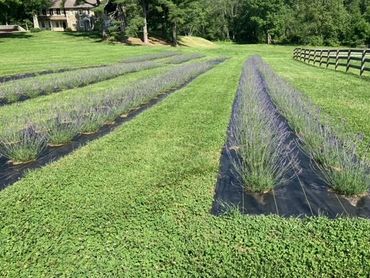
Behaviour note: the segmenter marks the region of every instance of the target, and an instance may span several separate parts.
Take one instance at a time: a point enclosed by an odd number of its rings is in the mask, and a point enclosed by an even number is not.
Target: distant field
[[[9,277],[41,276],[138,277],[148,276],[205,277],[292,277],[367,277],[370,272],[370,220],[341,218],[335,221],[322,217],[302,219],[287,219],[274,216],[244,216],[235,212],[223,217],[215,217],[210,214],[219,167],[220,152],[224,144],[232,106],[243,63],[250,55],[259,54],[283,77],[300,90],[330,116],[332,123],[344,125],[350,133],[363,133],[370,144],[370,80],[311,66],[292,60],[292,46],[238,45],[217,42],[214,48],[179,47],[178,51],[202,53],[210,57],[229,56],[230,59],[197,78],[186,87],[110,134],[41,169],[32,171],[24,178],[0,193],[0,276]],[[62,33],[42,32],[15,38],[0,38],[0,76],[48,69],[114,63],[128,57],[172,49],[168,47],[134,47],[102,43],[87,37]],[[95,84],[32,99],[0,108],[0,124],[26,111],[31,114],[41,107],[47,107],[59,101],[101,92],[107,89],[126,86],[166,71],[168,67],[163,67],[125,75]],[[361,152],[370,159],[370,153],[364,144]]]

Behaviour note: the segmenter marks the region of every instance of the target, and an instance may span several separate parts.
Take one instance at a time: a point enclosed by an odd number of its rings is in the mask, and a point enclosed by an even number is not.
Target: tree
[[[13,23],[17,23],[23,20],[29,19],[28,20],[32,19],[32,15],[39,10],[44,7],[49,7],[51,4],[51,0],[0,0],[0,22],[4,22],[6,24]]]
[[[163,7],[164,16],[165,18],[169,23],[171,27],[171,34],[172,42],[173,46],[177,46],[178,42],[177,38],[178,34],[179,27],[183,27],[181,26],[185,24],[186,13],[187,15],[188,10],[192,7],[192,3],[197,0],[157,0],[158,4]]]

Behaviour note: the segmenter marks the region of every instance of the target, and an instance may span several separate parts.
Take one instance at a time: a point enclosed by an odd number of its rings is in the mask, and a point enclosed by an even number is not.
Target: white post
[[[33,22],[34,28],[40,28],[38,19],[37,14],[34,14],[33,17]]]

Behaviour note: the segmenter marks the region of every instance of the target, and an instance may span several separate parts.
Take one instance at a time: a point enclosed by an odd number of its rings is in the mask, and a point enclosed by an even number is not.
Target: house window
[[[58,15],[62,14],[61,13],[60,9],[56,9],[56,14]]]
[[[50,16],[51,15],[55,14],[53,13],[53,9],[50,9],[49,12]]]
[[[42,9],[42,15],[45,15],[46,17],[47,13],[46,9]]]

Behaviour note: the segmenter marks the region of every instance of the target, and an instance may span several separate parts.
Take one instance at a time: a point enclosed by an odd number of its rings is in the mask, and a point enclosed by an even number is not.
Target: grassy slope
[[[259,52],[280,72],[284,74],[281,55],[288,55],[291,49],[256,46],[243,47],[226,45],[206,53],[233,55],[233,59],[197,79],[185,89],[171,96],[167,100],[111,134],[92,143],[62,160],[49,166],[31,173],[24,179],[0,193],[0,276],[51,276],[63,273],[67,276],[107,276],[111,275],[142,276],[163,273],[179,276],[225,276],[230,277],[240,275],[273,276],[366,276],[370,271],[370,243],[369,236],[370,222],[365,220],[342,220],[331,221],[324,218],[300,220],[275,217],[249,217],[236,214],[221,218],[214,217],[209,214],[217,175],[219,154],[224,141],[232,103],[243,60],[251,53]],[[306,66],[300,63],[297,68],[313,78],[319,78]],[[317,89],[313,87],[304,93],[314,96]],[[321,72],[317,74],[330,78],[331,74]],[[297,62],[285,61],[287,68]],[[302,86],[308,82],[303,79],[296,84]],[[296,82],[291,73],[284,76]],[[366,83],[361,82],[358,89],[365,88]]]
[[[32,72],[50,69],[78,67],[89,65],[110,64],[121,60],[127,57],[135,55],[139,55],[161,51],[171,50],[171,48],[165,46],[145,48],[124,46],[105,43],[100,43],[98,39],[85,37],[84,34],[72,33],[61,33],[46,31],[45,32],[33,33],[6,38],[0,38],[0,48],[2,55],[0,61],[0,76],[18,73]]]
[[[189,47],[195,48],[193,47],[204,48],[213,48],[218,47],[214,43],[205,39],[200,37],[188,36],[181,36],[178,41],[179,45]]]

